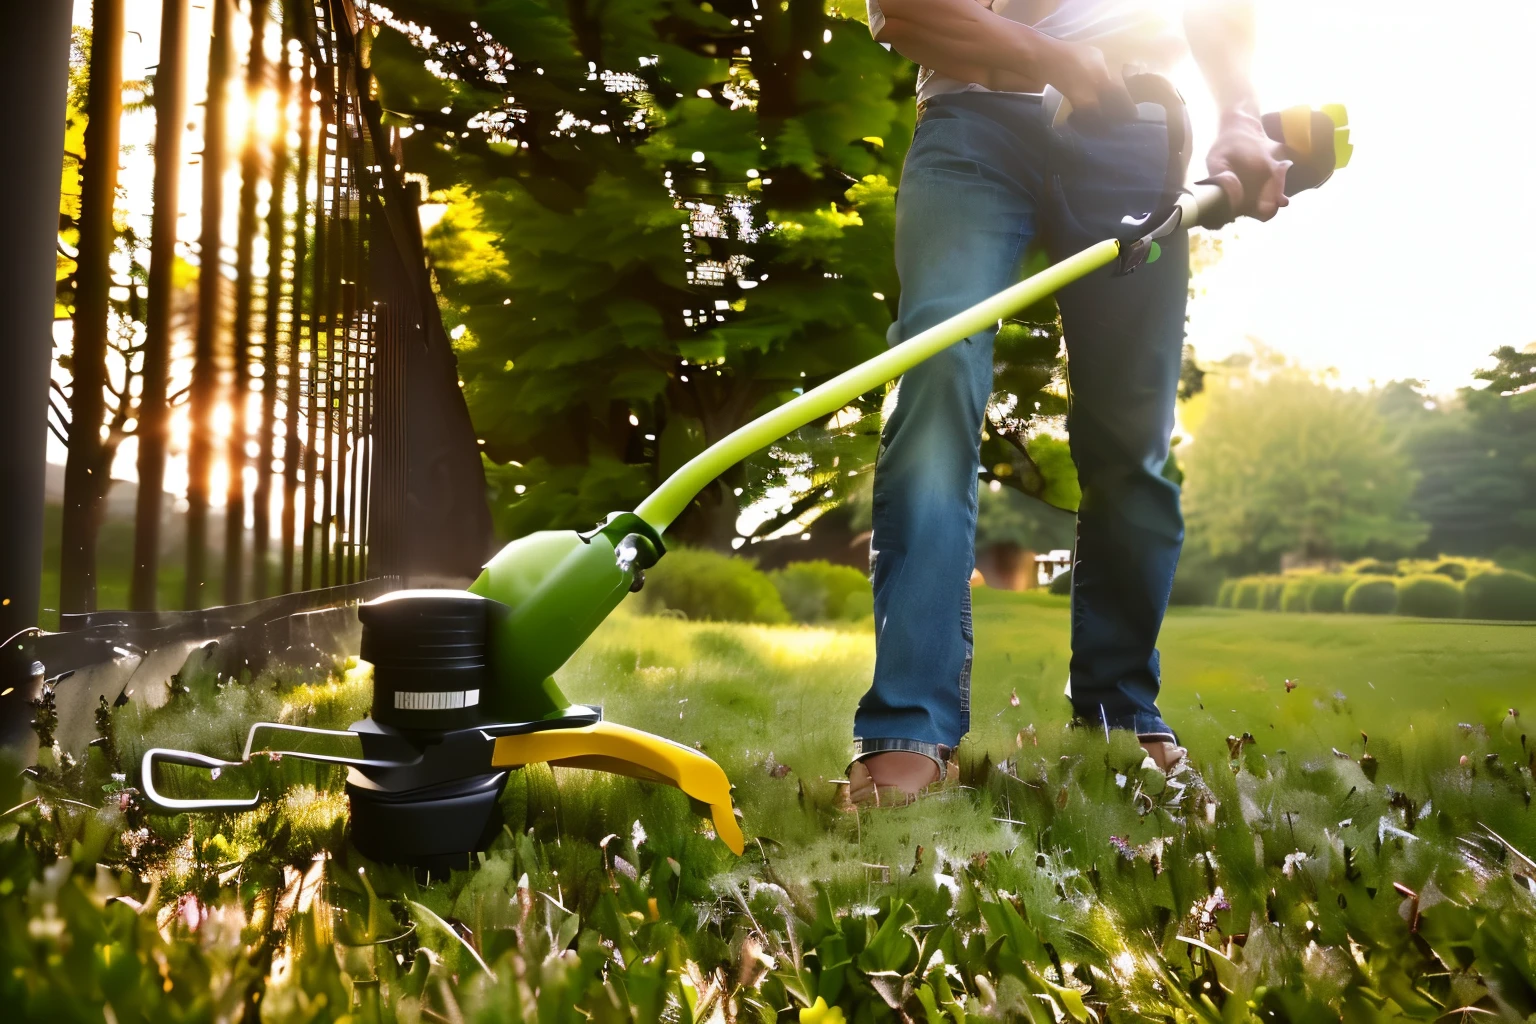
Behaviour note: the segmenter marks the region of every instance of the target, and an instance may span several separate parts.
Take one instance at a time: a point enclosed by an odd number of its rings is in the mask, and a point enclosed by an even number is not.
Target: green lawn
[[[249,815],[198,818],[149,816],[130,795],[123,810],[82,811],[59,796],[99,805],[112,782],[100,750],[69,778],[44,779],[42,803],[0,818],[0,897],[0,944],[0,997],[35,1019],[119,1020],[209,1017],[247,1002],[263,1020],[999,1020],[1232,1021],[1525,1020],[1536,1011],[1536,903],[1525,855],[1536,854],[1530,751],[1505,709],[1528,704],[1536,671],[1536,626],[1176,609],[1164,630],[1165,713],[1191,748],[1196,771],[1170,783],[1143,768],[1133,741],[1064,728],[1068,622],[1064,598],[977,591],[972,735],[962,752],[961,784],[904,809],[843,813],[834,783],[847,763],[850,716],[873,663],[870,628],[755,627],[617,614],[561,675],[572,699],[602,703],[609,718],[703,747],[733,778],[749,839],[745,858],[729,857],[677,792],[575,771],[515,773],[502,805],[509,825],[476,871],[420,887],[404,871],[366,862],[347,847],[338,776],[288,761],[267,773],[291,786],[283,802]],[[237,749],[241,723],[257,713],[315,725],[342,725],[367,705],[367,672],[359,669],[320,684],[197,682],[165,710],[121,709],[113,733],[130,781],[138,750],[151,743],[188,743],[218,754]],[[118,892],[145,906],[104,902]]]

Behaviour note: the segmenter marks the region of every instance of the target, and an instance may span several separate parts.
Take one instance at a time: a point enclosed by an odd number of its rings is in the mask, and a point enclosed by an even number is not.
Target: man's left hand
[[[1287,171],[1292,162],[1281,158],[1281,147],[1267,136],[1259,118],[1249,113],[1234,111],[1222,115],[1218,135],[1207,156],[1207,167],[1211,181],[1221,186],[1228,195],[1235,216],[1249,216],[1261,221],[1268,221],[1289,201],[1283,192]]]

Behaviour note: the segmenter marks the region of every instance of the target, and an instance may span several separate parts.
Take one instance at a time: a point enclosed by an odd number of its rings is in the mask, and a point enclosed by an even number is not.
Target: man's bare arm
[[[1121,120],[1135,119],[1135,107],[1118,76],[1111,74],[1100,51],[1096,47],[1056,40],[1027,26],[995,14],[976,0],[880,0],[885,23],[877,38],[904,56],[949,77],[1010,91],[1037,91],[1048,83],[1063,93],[1077,110]]]
[[[1225,189],[1236,213],[1267,221],[1288,202],[1282,191],[1289,163],[1278,158],[1278,147],[1267,137],[1259,118],[1260,110],[1250,74],[1256,35],[1253,0],[1186,0],[1185,29],[1191,49],[1219,108],[1218,137],[1206,157],[1210,177]]]

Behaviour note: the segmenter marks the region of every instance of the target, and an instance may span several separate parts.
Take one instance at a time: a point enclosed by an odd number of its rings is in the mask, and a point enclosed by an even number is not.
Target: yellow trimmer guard
[[[731,786],[722,769],[713,760],[696,750],[656,735],[609,722],[598,722],[589,726],[551,729],[496,738],[491,766],[510,768],[542,762],[555,766],[594,770],[673,785],[693,799],[708,805],[716,834],[734,854],[742,854],[745,840],[735,817],[731,799]]]

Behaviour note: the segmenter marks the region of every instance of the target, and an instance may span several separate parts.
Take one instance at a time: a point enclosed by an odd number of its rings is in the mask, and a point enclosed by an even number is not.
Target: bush
[[[1264,595],[1264,579],[1260,577],[1244,577],[1238,581],[1233,596],[1232,607],[1240,609],[1257,610],[1261,609]]]
[[[1469,618],[1522,621],[1536,621],[1536,579],[1522,572],[1494,570],[1473,576],[1464,584],[1465,602],[1465,613]]]
[[[1308,595],[1307,611],[1315,613],[1342,613],[1345,609],[1345,597],[1351,586],[1356,582],[1356,578],[1348,575],[1320,575],[1315,577]]]
[[[1398,571],[1396,563],[1372,558],[1366,558],[1345,566],[1346,571],[1354,575],[1375,576],[1396,576]]]
[[[1056,577],[1051,582],[1048,589],[1051,594],[1062,595],[1071,595],[1072,571],[1069,569]]]
[[[1310,610],[1310,596],[1319,577],[1314,574],[1295,576],[1287,580],[1281,595],[1280,610],[1289,613],[1300,613]]]
[[[1367,575],[1357,579],[1349,588],[1344,597],[1344,610],[1349,613],[1358,614],[1390,614],[1395,610],[1398,600],[1396,580],[1384,577]]]
[[[792,563],[781,570],[768,574],[790,616],[796,621],[806,623],[855,619],[869,612],[873,600],[856,600],[869,595],[870,582],[866,574],[846,565],[839,565],[823,560]]]
[[[1404,559],[1398,562],[1398,574],[1405,577],[1427,574],[1434,574],[1446,577],[1460,583],[1479,573],[1500,568],[1496,563],[1485,559],[1469,557],[1441,555],[1431,559]]]
[[[1219,567],[1209,561],[1187,557],[1179,561],[1168,602],[1176,606],[1188,606],[1209,605],[1215,602],[1220,589],[1226,582]]]
[[[1462,589],[1452,578],[1442,574],[1430,573],[1406,577],[1398,581],[1398,614],[1431,618],[1458,618],[1462,616],[1464,603]]]
[[[660,606],[683,613],[690,619],[778,624],[790,622],[790,615],[773,583],[766,574],[757,569],[754,560],[726,555],[706,550],[684,548],[671,551],[653,568],[647,571],[643,593],[648,607]]]
[[[1263,579],[1262,609],[1266,611],[1281,611],[1281,601],[1283,593],[1288,581],[1282,577],[1267,577]]]
[[[1429,572],[1457,582],[1464,582],[1470,575],[1467,563],[1453,559],[1442,559],[1430,568]]]
[[[1234,598],[1239,580],[1230,578],[1222,581],[1215,598],[1214,604],[1218,607],[1229,608],[1234,607]]]

